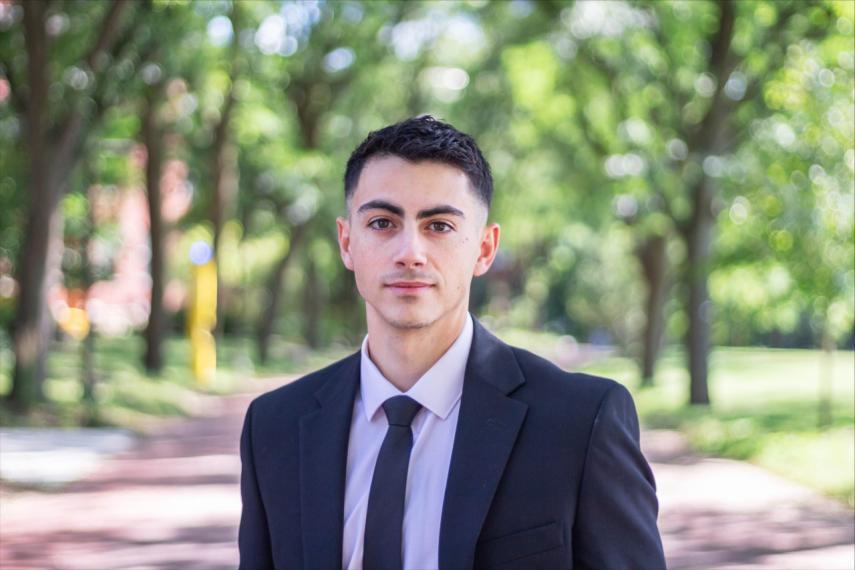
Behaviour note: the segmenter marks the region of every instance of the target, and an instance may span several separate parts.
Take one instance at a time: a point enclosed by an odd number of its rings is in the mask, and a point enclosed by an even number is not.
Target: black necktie
[[[402,551],[403,547],[402,532],[408,466],[413,439],[410,424],[422,405],[409,397],[401,395],[390,398],[383,403],[389,426],[378,456],[373,475],[368,502],[364,540],[363,570],[401,570],[403,566]]]

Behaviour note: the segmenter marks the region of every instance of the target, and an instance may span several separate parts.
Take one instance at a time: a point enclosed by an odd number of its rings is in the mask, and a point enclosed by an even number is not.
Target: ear
[[[347,269],[353,271],[353,262],[350,250],[350,223],[348,219],[341,217],[337,217],[336,221],[337,227],[337,234],[341,258],[344,264]]]
[[[498,224],[493,223],[488,225],[483,229],[480,245],[479,257],[477,258],[473,273],[476,277],[484,274],[488,271],[492,264],[498,251],[500,236],[500,228]]]

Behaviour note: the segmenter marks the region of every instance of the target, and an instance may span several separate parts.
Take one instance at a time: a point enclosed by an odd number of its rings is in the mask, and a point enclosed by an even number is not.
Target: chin
[[[399,311],[394,314],[390,314],[384,315],[384,320],[391,326],[396,329],[405,330],[412,330],[425,328],[430,326],[438,320],[437,315],[429,315],[425,314],[421,311]]]

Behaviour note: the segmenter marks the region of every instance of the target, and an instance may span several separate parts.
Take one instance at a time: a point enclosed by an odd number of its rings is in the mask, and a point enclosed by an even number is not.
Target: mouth
[[[433,284],[429,283],[414,281],[397,281],[385,285],[385,287],[391,289],[393,292],[401,294],[416,294],[427,290],[434,286]]]

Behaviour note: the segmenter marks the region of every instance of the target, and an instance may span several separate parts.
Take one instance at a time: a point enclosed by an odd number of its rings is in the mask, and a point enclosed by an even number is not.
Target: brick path
[[[204,414],[190,420],[171,420],[133,450],[105,460],[98,473],[53,493],[0,489],[0,569],[9,570],[227,569],[237,567],[236,528],[240,513],[238,439],[243,414],[252,394],[209,399]],[[753,466],[740,462],[697,457],[674,432],[646,432],[642,440],[657,477],[661,505],[660,524],[671,570],[704,569],[827,570],[855,568],[853,511]],[[258,384],[259,390],[268,389],[276,383]]]

